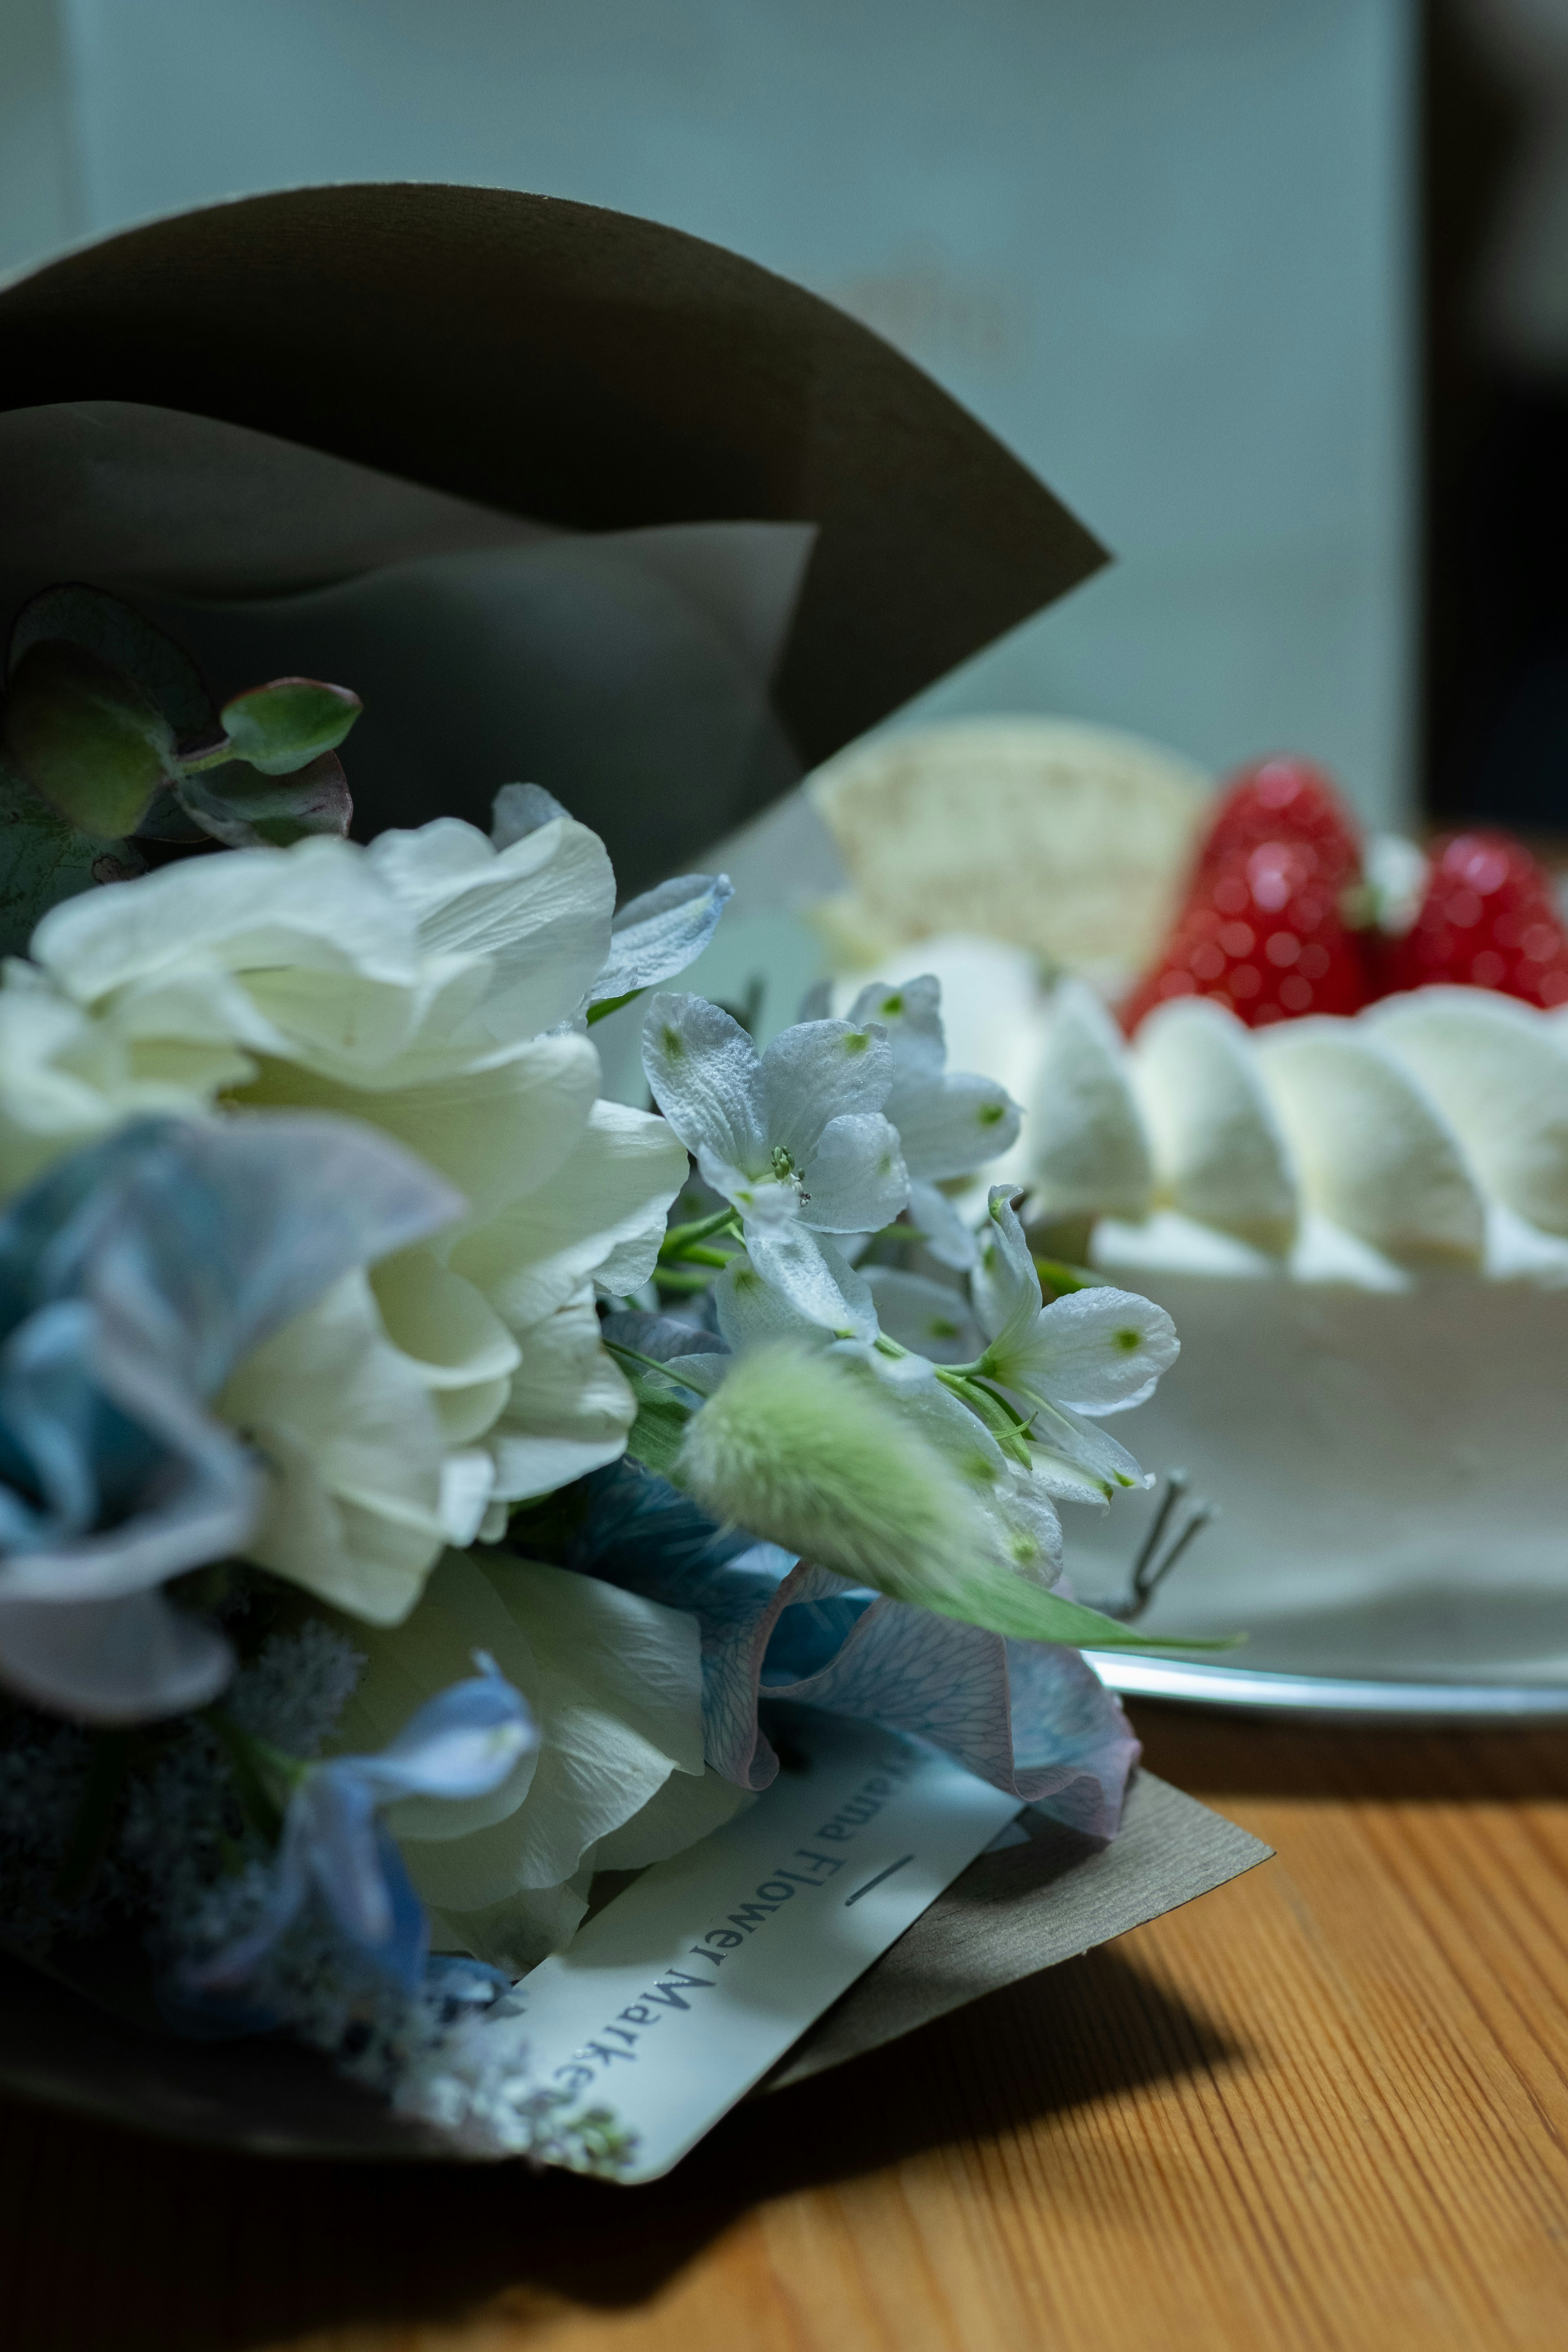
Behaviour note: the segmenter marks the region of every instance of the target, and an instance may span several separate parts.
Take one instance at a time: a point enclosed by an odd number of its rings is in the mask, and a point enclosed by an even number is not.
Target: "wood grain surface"
[[[1568,1735],[1410,1737],[1260,1728],[1144,1708],[1139,1717],[1152,1767],[1269,1840],[1279,1859],[1198,1903],[847,2068],[737,2112],[669,2181],[635,2191],[501,2170],[284,2168],[170,2149],[19,2109],[0,2110],[0,2344],[16,2352],[973,2352],[1013,2347],[1126,2352],[1563,2347],[1568,2326]]]

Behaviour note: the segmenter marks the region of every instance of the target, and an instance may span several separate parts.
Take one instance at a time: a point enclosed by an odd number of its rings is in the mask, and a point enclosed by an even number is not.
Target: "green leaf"
[[[289,775],[340,745],[363,709],[359,698],[348,689],[304,678],[284,677],[247,691],[226,704],[219,716],[231,752],[267,776]]]
[[[127,841],[82,834],[37,795],[20,775],[0,760],[0,954],[24,954],[37,921],[53,906],[89,888],[100,881],[139,872],[142,862]]]
[[[216,709],[199,670],[180,646],[128,605],[106,592],[77,583],[65,583],[47,589],[23,607],[13,626],[8,653],[8,673],[34,644],[51,639],[69,641],[134,678],[182,738],[209,735],[216,730]]]
[[[598,1001],[589,1005],[586,1011],[585,1019],[588,1025],[593,1025],[637,998],[647,991],[643,987],[637,987],[615,996]]]
[[[684,1435],[694,1411],[671,1393],[667,1384],[621,1360],[620,1367],[637,1401],[637,1412],[626,1442],[626,1454],[653,1472],[672,1478]]]
[[[203,831],[232,849],[267,845],[284,846],[315,833],[346,836],[353,810],[342,768],[334,755],[328,752],[288,777],[274,778],[261,774],[247,761],[232,761],[205,776],[184,776],[176,790],[180,805]]]
[[[175,754],[174,730],[154,700],[132,676],[71,641],[49,638],[30,644],[10,673],[3,716],[4,751],[31,786],[82,831],[112,837],[130,834],[173,771]]]
[[[1156,1636],[1117,1621],[1098,1611],[1037,1586],[1002,1564],[979,1563],[965,1578],[961,1594],[939,1596],[927,1589],[898,1595],[963,1622],[969,1622],[1010,1638],[1034,1640],[1081,1648],[1150,1651],[1226,1651],[1237,1646],[1245,1635],[1185,1640]]]

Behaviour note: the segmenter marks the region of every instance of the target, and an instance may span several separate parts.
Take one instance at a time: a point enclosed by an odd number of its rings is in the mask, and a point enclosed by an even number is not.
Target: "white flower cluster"
[[[269,1465],[270,1502],[247,1556],[366,1621],[389,1624],[406,1616],[443,1547],[503,1526],[506,1503],[548,1492],[620,1454],[636,1409],[629,1388],[599,1342],[593,1286],[620,1294],[647,1280],[688,1161],[665,1121],[599,1099],[599,1058],[578,1017],[587,1003],[684,964],[722,898],[708,885],[613,930],[614,880],[601,841],[545,799],[514,788],[498,808],[503,846],[452,819],[380,837],[368,850],[333,837],[205,856],[69,900],[47,915],[0,990],[0,1185],[7,1197],[55,1158],[142,1112],[294,1107],[346,1114],[383,1130],[456,1185],[468,1213],[432,1239],[346,1278],[256,1350],[229,1382],[220,1407]]]
[[[366,1666],[341,1730],[353,1752],[376,1750],[485,1654],[535,1729],[492,1786],[401,1797],[387,1817],[438,1939],[519,1969],[573,1933],[595,1868],[631,1868],[680,1850],[751,1797],[710,1760],[700,1610],[591,1571],[468,1547],[500,1539],[512,1512],[632,1452],[700,1502],[715,1528],[739,1527],[857,1584],[1004,1635],[1075,1643],[1115,1630],[1053,1591],[1062,1565],[1058,1500],[1099,1502],[1143,1475],[1099,1423],[1142,1398],[1176,1352],[1168,1318],[1143,1301],[1093,1285],[1047,1303],[1007,1190],[965,1222],[963,1189],[1016,1139],[1020,1112],[998,1084],[947,1071],[936,982],[864,991],[847,1020],[802,1020],[759,1054],[739,1023],[696,995],[658,992],[646,1005],[644,1064],[661,1117],[605,1101],[588,1015],[680,971],[710,937],[729,886],[686,877],[616,914],[604,845],[534,787],[503,793],[491,837],[450,819],[358,846],[332,836],[197,856],[55,907],[0,985],[0,1201],[79,1150],[153,1112],[202,1121],[322,1113],[379,1129],[461,1196],[462,1212],[435,1233],[341,1276],[237,1362],[216,1404],[264,1468],[265,1496],[242,1554],[347,1618]],[[691,1155],[708,1211],[670,1230]]]
[[[1016,1140],[1020,1114],[1001,1086],[980,1076],[947,1074],[938,983],[929,975],[897,989],[864,989],[847,1021],[803,1021],[757,1057],[745,1033],[720,1009],[693,996],[656,995],[647,1013],[644,1062],[657,1099],[710,1186],[730,1204],[743,1248],[722,1271],[711,1295],[724,1355],[681,1352],[675,1371],[682,1387],[714,1398],[758,1343],[788,1341],[872,1377],[914,1460],[923,1453],[926,1486],[943,1474],[969,1490],[967,1509],[953,1497],[930,1522],[939,1553],[922,1571],[922,1548],[906,1528],[896,1589],[937,1606],[968,1592],[954,1612],[994,1622],[973,1585],[976,1561],[1001,1562],[1053,1584],[1063,1563],[1058,1500],[1103,1504],[1114,1490],[1147,1483],[1137,1463],[1097,1422],[1144,1401],[1178,1350],[1169,1316],[1144,1299],[1089,1282],[1047,1305],[1007,1187],[992,1188],[982,1235],[973,1234],[940,1182],[972,1176]],[[685,1468],[720,1513],[791,1543],[787,1510],[763,1511],[742,1490],[763,1474],[754,1453],[738,1486],[717,1448],[733,1405],[694,1428]],[[888,1528],[921,1484],[910,1467],[895,1475],[890,1459],[879,1469],[868,1465],[860,1518]],[[846,1488],[828,1507],[821,1479],[823,1438],[795,1449],[816,1487],[815,1556],[837,1564],[831,1528],[856,1524]],[[939,1278],[900,1265],[852,1265],[880,1234],[903,1256],[912,1245],[928,1253]],[[772,1410],[764,1383],[757,1397],[762,1423]],[[967,1336],[973,1360],[953,1362]],[[889,1223],[908,1208],[913,1228]],[[823,1416],[842,1423],[843,1402]]]

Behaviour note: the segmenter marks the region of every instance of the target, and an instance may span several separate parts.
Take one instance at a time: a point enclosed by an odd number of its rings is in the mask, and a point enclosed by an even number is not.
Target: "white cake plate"
[[[1124,1696],[1236,1713],[1268,1719],[1428,1729],[1440,1727],[1529,1728],[1568,1723],[1568,1684],[1377,1679],[1256,1669],[1240,1664],[1168,1658],[1127,1652],[1086,1652],[1105,1684]]]

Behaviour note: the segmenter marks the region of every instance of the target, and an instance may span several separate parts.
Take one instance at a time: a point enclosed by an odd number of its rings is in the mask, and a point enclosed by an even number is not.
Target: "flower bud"
[[[689,1426],[679,1459],[677,1476],[710,1513],[833,1570],[902,1599],[929,1601],[941,1591],[957,1592],[965,1567],[984,1546],[985,1532],[971,1499],[943,1461],[864,1378],[824,1356],[780,1342],[746,1350]]]

